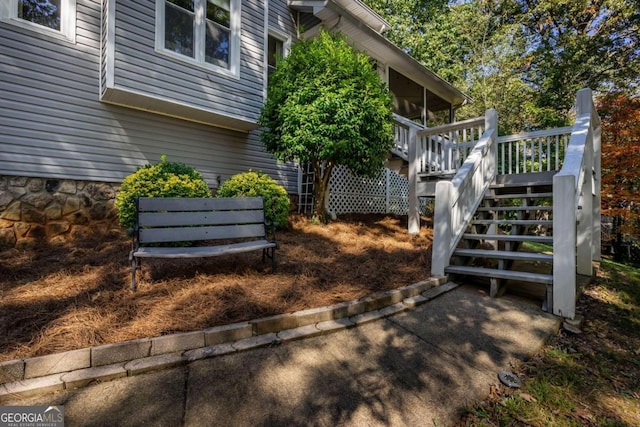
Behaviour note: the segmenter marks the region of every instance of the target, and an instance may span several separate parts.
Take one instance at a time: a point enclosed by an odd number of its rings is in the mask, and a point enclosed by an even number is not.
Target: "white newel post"
[[[417,190],[418,184],[418,142],[417,131],[413,126],[409,127],[408,156],[409,163],[408,166],[408,171],[409,193],[408,232],[413,235],[418,234],[420,230],[420,218],[418,192]]]
[[[451,197],[453,185],[451,181],[441,181],[436,184],[435,201],[434,218],[433,222],[434,226],[434,235],[432,247],[432,268],[431,275],[435,277],[443,277],[445,274],[445,268],[449,265],[451,244],[452,240],[451,207],[450,197]]]
[[[596,118],[593,131],[593,162],[594,166],[593,183],[593,236],[592,240],[593,248],[592,259],[596,261],[601,261],[601,126],[599,122],[599,118]],[[596,116],[597,112],[593,111],[593,115]]]
[[[582,191],[580,217],[577,226],[577,273],[586,276],[592,276],[593,268],[592,269],[593,225],[593,177],[591,165],[593,164],[592,141],[592,132],[589,130],[587,138],[584,156],[585,173]]]
[[[556,175],[553,179],[553,229],[554,233],[553,246],[553,313],[559,316],[571,318],[575,317],[576,279],[576,236],[575,179],[574,175]]]
[[[581,196],[580,203],[581,207],[579,220],[577,224],[577,234],[576,238],[577,252],[577,273],[583,275],[592,276],[593,232],[593,163],[594,158],[593,153],[593,121],[594,113],[593,108],[592,93],[590,89],[583,89],[577,92],[576,105],[576,118],[587,116],[589,125],[584,143],[583,160],[584,179],[582,188],[577,189]]]
[[[493,131],[488,149],[489,151],[486,157],[487,173],[484,178],[493,181],[497,173],[497,157],[498,153],[497,149],[498,121],[498,112],[494,109],[489,109],[485,111],[485,132],[492,128]]]

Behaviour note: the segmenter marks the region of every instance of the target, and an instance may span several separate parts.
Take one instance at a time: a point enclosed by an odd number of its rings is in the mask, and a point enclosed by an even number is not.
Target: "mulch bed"
[[[313,224],[305,217],[293,216],[289,229],[278,232],[278,269],[272,274],[270,262],[262,263],[259,252],[196,260],[144,260],[137,292],[130,291],[129,239],[119,230],[68,243],[39,243],[0,252],[0,361],[49,354],[62,351],[178,332],[197,330],[266,316],[333,304],[408,285],[427,278],[430,270],[432,231],[426,218],[419,235],[413,237],[407,233],[406,217],[378,215],[350,215],[326,225]]]

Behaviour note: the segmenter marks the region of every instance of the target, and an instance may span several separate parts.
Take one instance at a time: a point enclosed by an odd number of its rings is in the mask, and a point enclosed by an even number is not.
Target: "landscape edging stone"
[[[128,341],[50,355],[4,362],[0,363],[0,373],[9,378],[23,377],[0,384],[0,403],[11,397],[25,397],[84,386],[96,380],[105,381],[187,363],[202,359],[263,347],[279,345],[283,342],[330,333],[384,318],[415,307],[457,287],[455,283],[447,282],[446,277],[429,279],[395,290],[385,291],[370,297],[340,303],[330,306],[279,315],[191,332]],[[25,378],[26,366],[44,358],[58,357],[64,359],[65,353],[85,354],[81,351],[89,352],[90,367],[41,377]],[[366,311],[367,304],[376,309]],[[194,344],[201,347],[187,348]]]

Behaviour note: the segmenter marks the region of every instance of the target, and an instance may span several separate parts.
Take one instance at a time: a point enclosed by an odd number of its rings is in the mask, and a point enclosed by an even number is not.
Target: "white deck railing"
[[[408,161],[409,152],[409,148],[412,136],[412,132],[416,132],[424,129],[426,127],[397,114],[394,114],[394,137],[395,145],[391,152],[407,161]]]
[[[497,141],[498,145],[497,151],[498,157],[498,174],[516,174],[534,172],[557,171],[562,167],[566,149],[573,127],[565,127],[498,137]]]
[[[576,120],[572,130],[562,169],[553,177],[553,231],[554,235],[553,252],[553,313],[563,317],[573,318],[575,314],[575,307],[577,295],[576,274],[592,276],[593,272],[592,262],[600,259],[600,213],[601,167],[600,163],[601,147],[601,132],[600,121],[592,101],[591,89],[583,89],[578,92],[576,102]]]
[[[436,277],[442,277],[453,253],[465,230],[468,223],[482,200],[489,185],[493,180],[496,174],[497,122],[497,113],[493,110],[487,110],[484,119],[484,133],[461,166],[451,181],[439,181],[436,186],[434,221],[434,233],[432,251],[432,269],[431,274]]]
[[[481,137],[484,130],[485,122],[484,117],[472,119],[424,129],[417,133],[418,141],[417,153],[418,165],[418,174],[426,176],[454,175],[464,162]]]
[[[409,140],[408,160],[409,164],[408,172],[409,186],[409,234],[419,234],[420,224],[420,219],[418,193],[418,186],[419,176],[435,179],[439,177],[450,177],[456,173],[477,144],[485,127],[485,118],[482,117],[430,128],[410,126],[406,129]]]

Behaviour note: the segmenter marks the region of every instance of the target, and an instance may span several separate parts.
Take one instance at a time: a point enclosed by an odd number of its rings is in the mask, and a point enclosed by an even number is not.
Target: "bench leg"
[[[264,263],[266,257],[270,258],[272,263],[272,272],[275,271],[276,267],[275,256],[275,248],[267,248],[263,249],[263,256],[262,258]]]
[[[137,261],[135,257],[132,257],[131,261],[132,269],[132,290],[135,291],[136,291],[136,271],[138,267],[138,265]]]

